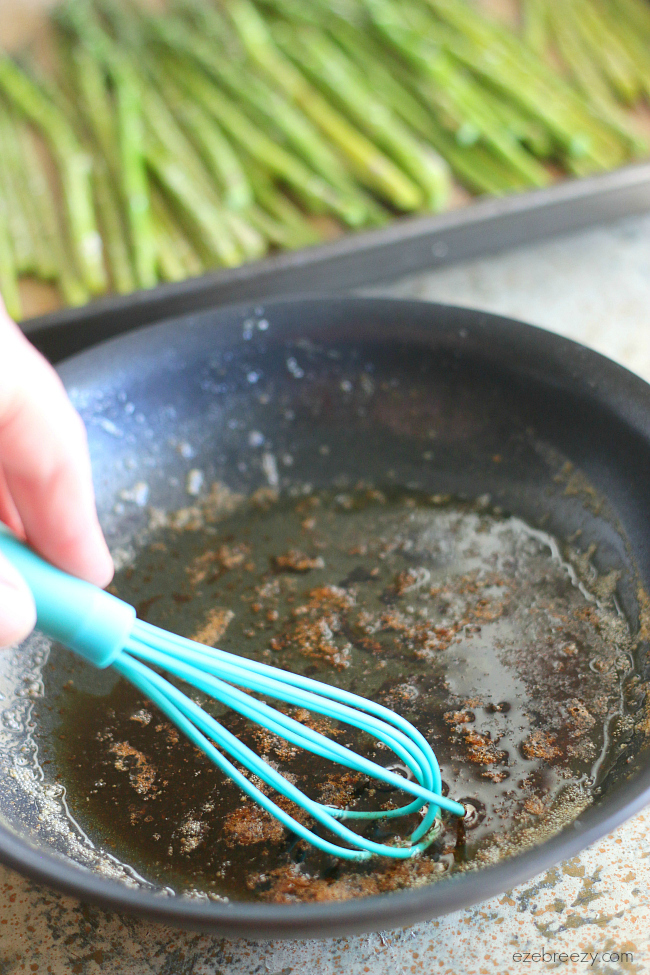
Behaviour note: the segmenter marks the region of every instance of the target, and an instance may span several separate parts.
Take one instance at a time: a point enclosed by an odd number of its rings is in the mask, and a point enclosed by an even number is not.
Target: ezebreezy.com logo
[[[566,963],[570,962],[586,964],[592,967],[597,961],[606,964],[624,962],[633,963],[633,953],[624,951],[584,952],[575,951],[569,952],[556,952],[543,949],[539,951],[520,951],[514,952],[512,958],[514,962],[525,963]]]

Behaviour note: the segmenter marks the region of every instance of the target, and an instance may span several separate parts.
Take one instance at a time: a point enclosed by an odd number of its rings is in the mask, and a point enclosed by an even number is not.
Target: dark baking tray
[[[525,244],[534,240],[650,209],[650,162],[628,166],[608,174],[560,183],[550,188],[497,199],[482,200],[444,214],[400,219],[380,230],[350,234],[330,244],[292,252],[171,285],[165,285],[123,297],[109,297],[76,309],[68,309],[24,322],[22,328],[37,347],[54,362],[117,334],[181,314],[231,303],[284,295],[320,292],[337,293]]]

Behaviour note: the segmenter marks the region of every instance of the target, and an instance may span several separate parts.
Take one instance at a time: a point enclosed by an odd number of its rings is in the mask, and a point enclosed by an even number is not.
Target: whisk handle
[[[44,560],[8,530],[4,525],[0,524],[0,551],[22,575],[34,596],[37,613],[37,627],[47,635],[59,641],[99,668],[104,668],[110,665],[123,648],[132,629],[136,610],[127,603],[91,584],[67,574]]]

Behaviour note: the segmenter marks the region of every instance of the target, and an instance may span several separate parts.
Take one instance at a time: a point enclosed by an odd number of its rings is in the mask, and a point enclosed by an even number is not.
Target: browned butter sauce
[[[361,489],[241,505],[213,527],[159,528],[131,565],[115,578],[115,591],[152,623],[212,645],[343,686],[400,712],[430,740],[440,762],[446,791],[469,807],[464,823],[446,815],[440,836],[425,854],[411,861],[344,862],[309,847],[251,802],[124,680],[100,696],[70,682],[58,696],[57,732],[39,745],[65,788],[69,810],[91,839],[148,878],[179,893],[278,902],[343,899],[428,883],[487,862],[542,839],[572,820],[591,801],[593,786],[615,758],[617,741],[629,722],[624,705],[625,682],[631,673],[632,637],[614,601],[615,575],[599,577],[585,558],[541,532],[486,506],[408,492]],[[192,696],[270,762],[319,801],[359,809],[402,804],[405,797],[359,775],[313,758],[192,691]],[[396,758],[365,736],[294,709],[291,714],[386,765]],[[353,826],[378,842],[407,837],[419,818]]]

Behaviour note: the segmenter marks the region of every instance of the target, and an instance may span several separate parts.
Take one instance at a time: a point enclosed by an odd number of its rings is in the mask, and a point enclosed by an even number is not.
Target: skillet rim
[[[178,927],[251,939],[333,937],[413,924],[475,904],[530,879],[600,839],[650,803],[650,763],[596,805],[590,807],[569,826],[540,845],[488,867],[433,884],[392,893],[329,903],[285,905],[245,903],[205,903],[132,889],[67,862],[57,854],[40,851],[0,824],[0,861],[34,881],[44,883],[80,900],[91,902],[106,910],[130,913]],[[398,313],[401,321],[429,316],[428,326],[436,327],[436,316],[445,318],[447,330],[461,328],[480,333],[481,341],[471,349],[485,348],[484,332],[490,334],[490,359],[505,341],[512,351],[513,340],[525,354],[554,359],[561,379],[574,378],[583,396],[591,396],[650,444],[650,385],[630,371],[585,346],[550,331],[508,317],[471,308],[410,299],[347,297],[318,294],[234,304],[200,311],[198,317],[213,315],[227,325],[228,319],[240,320],[262,305],[266,313],[285,307],[305,306],[304,320],[309,322],[308,310],[314,303],[336,311],[378,307]],[[111,351],[145,339],[153,331],[170,330],[198,316],[194,312],[111,338],[65,360],[57,366],[64,379],[101,347],[110,359]]]

